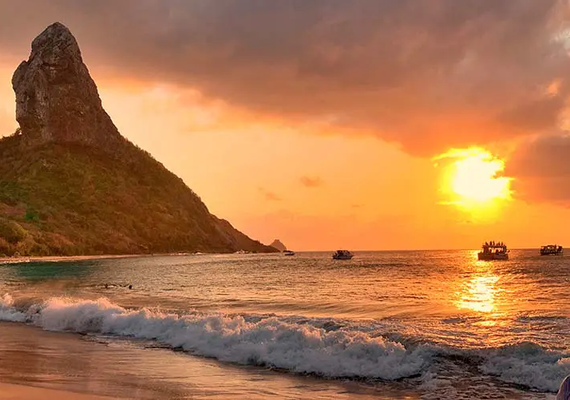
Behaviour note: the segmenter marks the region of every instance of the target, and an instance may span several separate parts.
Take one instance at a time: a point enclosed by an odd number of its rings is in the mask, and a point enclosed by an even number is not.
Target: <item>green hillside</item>
[[[81,145],[50,143],[30,148],[23,143],[21,135],[0,139],[0,254],[42,255],[118,254],[190,251],[213,252],[233,252],[241,249],[257,252],[276,251],[250,239],[233,228],[230,224],[211,215],[202,201],[182,181],[149,155],[125,140],[121,158],[117,158],[91,147]]]

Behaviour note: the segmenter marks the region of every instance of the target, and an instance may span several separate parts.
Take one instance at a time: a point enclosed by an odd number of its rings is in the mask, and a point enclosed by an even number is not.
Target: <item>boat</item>
[[[333,254],[332,258],[336,260],[349,260],[353,258],[353,254],[350,251],[346,250],[338,250]]]
[[[490,241],[492,242],[487,242],[482,245],[482,250],[478,254],[478,260],[488,261],[497,260],[508,260],[508,256],[509,252],[506,245],[502,242],[498,242]]]
[[[540,250],[540,254],[541,256],[552,255],[563,255],[563,247],[555,244],[549,244],[551,245],[547,245],[541,246]]]
[[[295,254],[295,252],[290,250],[284,250],[284,252],[283,252],[285,256],[294,256]]]

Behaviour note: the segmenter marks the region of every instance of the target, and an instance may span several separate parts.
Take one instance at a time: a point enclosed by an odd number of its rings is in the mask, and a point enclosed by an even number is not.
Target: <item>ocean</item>
[[[127,398],[272,398],[517,399],[552,399],[562,379],[570,373],[570,257],[540,257],[537,250],[511,250],[511,261],[477,262],[475,251],[439,251],[357,252],[351,261],[333,261],[330,253],[299,253],[292,257],[275,254],[153,256],[75,261],[6,263],[0,266],[0,366],[0,380],[15,382],[24,378],[33,385],[71,387],[80,392]]]

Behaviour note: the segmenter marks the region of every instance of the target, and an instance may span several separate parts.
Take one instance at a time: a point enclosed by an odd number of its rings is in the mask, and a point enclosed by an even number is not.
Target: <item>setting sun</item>
[[[498,176],[504,169],[504,162],[483,149],[477,148],[471,148],[460,150],[454,149],[436,158],[437,159],[450,159],[454,160],[449,166],[447,171],[448,177],[446,181],[447,190],[453,198],[453,203],[470,208],[487,205],[494,200],[503,199],[509,199],[511,194],[510,185],[511,178]]]
[[[453,179],[451,183],[453,191],[459,196],[467,201],[484,202],[497,198],[508,198],[510,193],[509,188],[509,179],[504,177],[497,177],[496,174],[504,169],[504,164],[501,160],[495,159],[488,153],[482,151],[479,153],[471,155],[454,162],[455,171]]]

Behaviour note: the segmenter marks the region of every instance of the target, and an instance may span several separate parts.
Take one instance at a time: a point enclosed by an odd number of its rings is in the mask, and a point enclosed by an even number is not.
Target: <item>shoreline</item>
[[[122,339],[83,336],[75,333],[46,331],[41,328],[16,322],[0,322],[0,353],[4,354],[0,367],[0,400],[48,399],[77,400],[131,399],[150,400],[188,399],[203,400],[223,399],[250,400],[260,400],[290,398],[325,398],[333,400],[419,400],[419,395],[395,384],[376,386],[354,381],[330,380],[269,370],[263,367],[232,364],[159,347],[147,346],[140,342],[134,341],[127,345]]]
[[[11,264],[33,262],[51,262],[74,261],[99,260],[104,259],[140,258],[151,257],[185,256],[216,255],[233,255],[238,253],[226,253],[190,252],[175,252],[173,253],[151,253],[129,254],[118,254],[96,255],[84,255],[62,256],[29,256],[7,257],[0,257],[0,264]],[[247,254],[277,254],[275,253],[244,253]]]
[[[66,256],[29,256],[7,257],[0,257],[0,264],[7,263],[15,263],[38,262],[49,262],[72,261],[99,260],[97,259],[110,259],[129,258],[146,257],[155,256],[155,254],[129,254],[127,255],[88,255]]]

